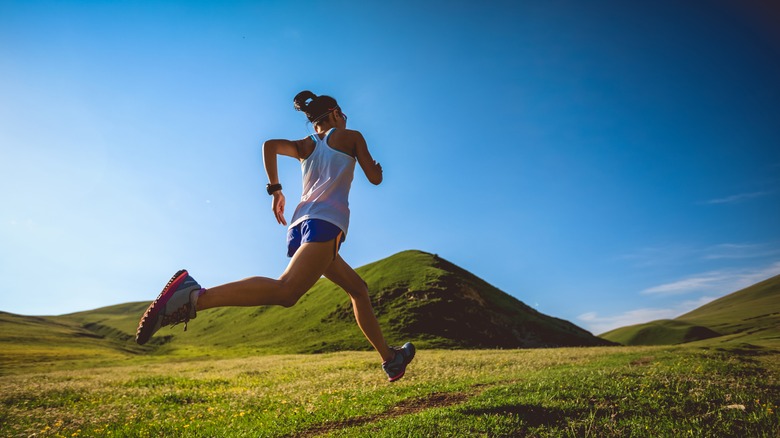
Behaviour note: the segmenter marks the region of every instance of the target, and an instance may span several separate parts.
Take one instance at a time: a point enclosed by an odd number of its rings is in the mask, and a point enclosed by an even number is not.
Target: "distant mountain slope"
[[[734,334],[750,332],[757,333],[768,330],[776,333],[780,326],[780,275],[778,275],[749,287],[720,298],[698,308],[677,318],[694,324],[703,325],[723,334]]]
[[[721,335],[706,327],[692,324],[684,321],[670,320],[667,319],[654,321],[647,323],[629,326],[620,328],[604,333],[600,337],[625,345],[672,345],[717,337]]]
[[[610,345],[608,341],[598,338],[569,322],[542,314],[470,273],[435,255],[419,251],[406,251],[356,269],[368,284],[379,321],[389,342],[396,345],[412,339],[419,348],[505,348]],[[133,341],[136,325],[149,302],[128,303],[56,317],[44,317],[40,324],[61,324],[68,329],[59,338],[43,343],[49,345],[55,342],[66,344],[78,336],[86,336],[103,347],[131,353],[150,351],[161,354],[175,352],[183,355],[265,353],[306,353],[345,350],[363,350],[371,348],[355,323],[348,295],[328,280],[322,279],[293,307],[218,308],[200,312],[184,333],[182,325],[160,330],[148,348],[139,349]],[[35,333],[46,333],[49,326],[35,327]],[[25,343],[36,344],[35,336],[25,336]]]
[[[652,345],[673,344],[713,338],[713,333],[721,337],[717,340],[760,343],[776,345],[780,345],[780,275],[779,275],[713,301],[679,317],[672,320],[655,321],[643,324],[621,328],[599,335],[603,338],[626,345]]]
[[[70,318],[56,317],[24,316],[0,312],[0,375],[11,370],[48,362],[71,360],[77,361],[87,357],[104,359],[124,357],[128,353],[135,353],[150,349],[124,342],[128,339],[124,333],[119,336],[125,336],[124,340],[113,337],[106,338]]]

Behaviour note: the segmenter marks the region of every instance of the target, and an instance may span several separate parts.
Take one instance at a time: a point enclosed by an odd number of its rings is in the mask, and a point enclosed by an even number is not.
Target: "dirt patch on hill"
[[[358,417],[336,422],[330,422],[314,426],[299,433],[293,436],[300,438],[317,436],[329,432],[350,427],[354,427],[386,419],[408,415],[432,408],[452,406],[463,402],[469,398],[472,394],[459,392],[457,393],[434,393],[423,397],[410,399],[402,401],[385,412],[375,415]]]

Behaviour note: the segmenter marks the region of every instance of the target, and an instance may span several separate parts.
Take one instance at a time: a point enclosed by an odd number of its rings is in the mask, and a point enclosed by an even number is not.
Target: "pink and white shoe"
[[[139,322],[136,335],[136,342],[141,345],[145,344],[156,331],[165,326],[172,325],[184,322],[186,331],[188,321],[196,318],[196,310],[191,299],[191,293],[202,289],[200,285],[190,276],[186,270],[179,270],[171,279],[157,298],[150,305]]]

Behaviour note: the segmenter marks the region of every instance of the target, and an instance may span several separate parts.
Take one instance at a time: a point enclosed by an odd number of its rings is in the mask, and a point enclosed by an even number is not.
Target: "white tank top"
[[[356,159],[345,153],[332,148],[327,143],[329,137],[335,128],[331,128],[321,140],[316,134],[311,136],[315,143],[315,147],[311,155],[301,162],[303,189],[300,203],[295,210],[290,227],[291,229],[306,219],[320,219],[334,224],[347,234],[350,214],[348,197],[354,174]]]

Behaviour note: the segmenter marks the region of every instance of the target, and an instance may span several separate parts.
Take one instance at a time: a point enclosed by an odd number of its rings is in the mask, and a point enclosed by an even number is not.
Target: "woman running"
[[[263,145],[264,166],[268,178],[267,193],[273,197],[272,210],[278,223],[286,226],[285,201],[277,170],[277,154],[292,157],[300,160],[303,176],[303,192],[288,229],[288,255],[291,259],[284,273],[277,279],[254,277],[206,289],[202,287],[184,270],[177,272],[142,317],[137,330],[136,341],[140,344],[146,343],[156,331],[165,326],[184,323],[196,317],[196,312],[215,307],[278,305],[291,308],[323,275],[344,289],[350,297],[358,326],[382,358],[382,367],[391,382],[401,378],[416,352],[411,342],[391,349],[386,343],[369,298],[367,285],[337,252],[345,240],[349,223],[348,197],[357,161],[370,182],[378,186],[382,181],[382,167],[372,157],[360,131],[346,129],[347,118],[333,97],[317,96],[309,91],[303,91],[294,97],[294,109],[304,112],[317,133],[300,140],[268,140]]]

